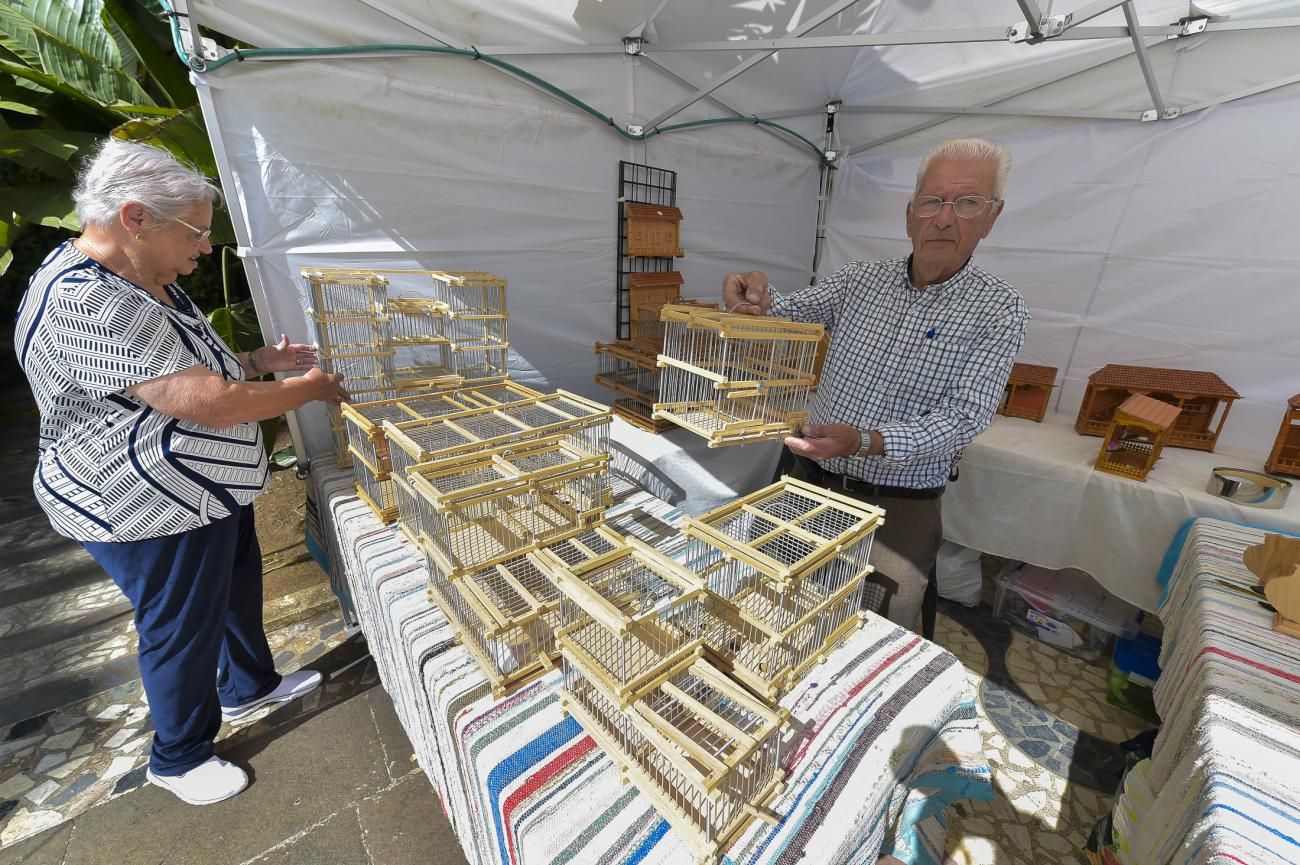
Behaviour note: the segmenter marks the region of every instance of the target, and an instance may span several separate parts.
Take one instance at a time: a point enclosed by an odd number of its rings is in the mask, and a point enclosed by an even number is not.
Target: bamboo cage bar
[[[475,317],[496,318],[504,319],[507,315],[506,280],[490,273],[478,271],[442,271],[431,273],[436,298],[447,304],[449,317],[453,319],[467,319]]]
[[[707,439],[712,447],[779,438],[796,431],[808,417],[806,407],[816,380],[814,373],[817,349],[824,332],[822,325],[797,323],[782,319],[724,313],[698,307],[665,305],[660,313],[664,324],[664,344],[657,361],[662,371],[655,417],[669,420]]]
[[[508,447],[534,439],[562,435],[578,447],[591,453],[607,454],[611,413],[607,407],[562,390],[555,393],[496,405],[486,405],[439,417],[398,422],[386,420],[382,423],[389,442],[390,460],[394,471],[405,473],[411,466],[434,462],[466,454]]]
[[[405,479],[418,501],[417,537],[422,550],[429,556],[431,568],[449,580],[514,557],[544,543],[597,524],[608,504],[608,453],[591,454],[558,437],[525,443],[510,451],[474,453],[411,469]]]
[[[846,557],[848,570],[856,574],[868,565],[873,534],[885,519],[882,509],[787,476],[778,482],[700,516],[685,518],[682,531],[688,537],[687,566],[714,567],[718,559],[712,551],[718,549],[737,561],[748,564],[783,589],[805,579],[814,579],[822,585],[832,585],[844,571],[838,557]],[[725,596],[728,588],[722,570],[709,586]]]
[[[707,591],[681,565],[638,539],[628,537],[626,546],[584,563],[568,566],[544,549],[529,554],[535,565],[552,579],[561,591],[560,618],[556,641],[623,708],[660,682],[680,661],[702,655],[706,635],[703,630]]]
[[[554,629],[558,624],[559,592],[554,583],[525,556],[518,557],[466,575],[452,582],[445,591],[454,592],[460,599],[459,614],[464,627],[456,634],[491,684],[494,696],[503,697],[557,666],[559,657],[554,638]],[[616,533],[602,525],[550,544],[548,548],[566,564],[576,564],[599,556],[622,545],[623,539]]]
[[[637,302],[631,305],[630,342],[638,348],[658,354],[662,350],[664,337],[664,322],[661,315],[665,306],[672,306],[716,310],[717,304],[696,299],[675,298],[666,300],[651,300]]]
[[[763,705],[702,658],[683,661],[629,711],[621,711],[565,646],[563,650],[564,706],[650,801],[691,849],[698,862],[713,865],[754,819],[780,820],[769,808],[783,790],[784,774],[780,766],[782,728],[788,721],[788,712]]]

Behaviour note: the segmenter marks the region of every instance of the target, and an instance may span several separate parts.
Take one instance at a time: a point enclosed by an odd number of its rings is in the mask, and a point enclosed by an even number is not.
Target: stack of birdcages
[[[383,425],[385,421],[400,423],[419,421],[480,408],[486,408],[543,396],[540,392],[514,382],[506,381],[498,384],[447,390],[426,390],[395,398],[342,404],[341,412],[358,493],[379,519],[387,524],[398,519],[404,497],[410,499],[409,486],[403,479],[405,475],[392,473],[389,447]],[[408,534],[413,543],[416,536]]]
[[[509,374],[508,360],[506,280],[486,272],[441,272],[433,275],[436,296],[445,305],[445,332],[450,370],[469,385],[500,380]]]
[[[664,341],[657,363],[662,368],[658,399],[654,404],[654,417],[671,421],[707,439],[711,447],[775,439],[794,433],[808,417],[807,407],[816,379],[814,372],[818,346],[825,330],[821,324],[799,323],[779,318],[725,313],[714,310],[671,305],[663,307]]]
[[[786,476],[777,483],[699,517],[686,517],[682,532],[688,537],[684,561],[720,601],[708,611],[717,618],[710,631],[721,636],[709,647],[737,678],[758,694],[777,700],[854,628],[861,625],[860,604],[866,576],[873,571],[869,559],[874,532],[883,524],[884,510]]]
[[[654,803],[702,861],[713,862],[753,818],[774,818],[767,806],[781,790],[780,752],[789,715],[776,702],[863,620],[858,610],[874,531],[882,524],[882,510],[786,477],[778,483],[685,523],[686,548],[678,561],[633,538],[599,556],[573,564],[544,549],[528,554],[536,569],[550,578],[560,591],[555,641],[562,659],[566,707]]]

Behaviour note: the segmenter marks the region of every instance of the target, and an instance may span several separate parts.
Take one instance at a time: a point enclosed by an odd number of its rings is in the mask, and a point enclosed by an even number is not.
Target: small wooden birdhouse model
[[[1041,423],[1045,415],[1058,371],[1056,367],[1023,363],[1018,362],[1014,364],[1004,391],[1004,396],[997,413],[1010,417],[1024,418]]]
[[[1109,364],[1091,374],[1075,426],[1079,435],[1106,435],[1114,410],[1132,395],[1141,394],[1172,405],[1181,410],[1169,437],[1169,445],[1213,452],[1231,405],[1240,395],[1217,375],[1209,372]]]
[[[1096,470],[1144,481],[1158,459],[1162,449],[1168,442],[1170,431],[1180,415],[1179,407],[1139,394],[1134,394],[1114,410],[1111,422],[1095,464]]]
[[[1288,399],[1288,407],[1265,467],[1268,472],[1296,476],[1300,476],[1300,393]]]
[[[625,203],[627,219],[627,238],[626,255],[633,257],[679,257],[683,255],[679,239],[679,226],[683,217],[680,208],[663,205],[629,203]]]

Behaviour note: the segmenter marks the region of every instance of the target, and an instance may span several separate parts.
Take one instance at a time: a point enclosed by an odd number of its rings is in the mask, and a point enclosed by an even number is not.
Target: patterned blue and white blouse
[[[908,258],[869,262],[853,261],[806,289],[784,296],[773,290],[772,314],[825,325],[833,336],[809,418],[812,424],[846,423],[862,430],[880,431],[886,454],[860,460],[842,457],[821,462],[825,469],[880,485],[919,488],[943,486],[956,454],[991,424],[1015,358],[1022,345],[1030,315],[1020,294],[1006,282],[989,274],[969,261],[947,281],[918,290],[910,283]]]
[[[166,286],[176,308],[164,304],[144,289],[110,271],[67,242],[55,249],[32,276],[19,309],[15,338],[16,355],[27,376],[40,412],[39,462],[32,486],[54,529],[78,541],[125,542],[182,533],[226,517],[264,491],[269,475],[259,424],[249,422],[218,430],[167,415],[124,393],[132,385],[201,365],[232,381],[246,378],[241,364],[177,284]]]

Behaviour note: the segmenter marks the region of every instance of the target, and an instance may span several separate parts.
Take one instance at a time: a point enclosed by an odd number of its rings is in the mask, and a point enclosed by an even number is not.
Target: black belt
[[[913,488],[892,486],[870,483],[859,479],[825,470],[817,463],[804,457],[796,457],[812,482],[836,490],[843,490],[870,497],[874,496],[913,499],[933,499],[941,497],[944,493],[946,485],[928,488]]]

